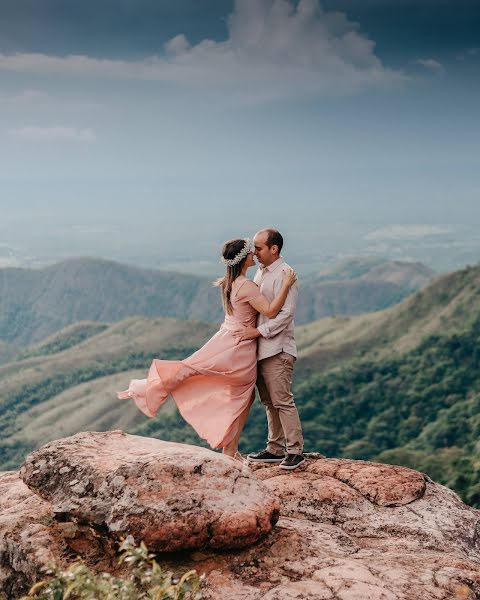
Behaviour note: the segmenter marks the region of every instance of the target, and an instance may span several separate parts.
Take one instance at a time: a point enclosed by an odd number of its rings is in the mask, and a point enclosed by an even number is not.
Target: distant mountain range
[[[218,289],[205,277],[137,268],[110,261],[86,258],[68,260],[43,269],[0,268],[0,361],[12,356],[16,347],[23,347],[40,341],[69,325],[84,321],[109,323],[116,322],[131,316],[168,317],[216,322],[224,320]],[[305,279],[301,282],[301,291],[296,323],[303,324],[329,315],[347,315],[375,311],[395,304],[414,291],[426,285],[435,274],[422,264],[370,259],[344,261],[336,268]]]
[[[67,326],[82,321],[116,322],[133,315],[178,317],[188,319],[218,320],[221,309],[217,291],[206,278],[137,268],[110,261],[89,258],[68,260],[39,270],[8,268],[0,270],[0,339],[7,343],[23,346],[37,342]]]
[[[457,490],[468,501],[480,507],[480,452],[477,441],[480,431],[480,266],[469,268],[441,277],[395,306],[372,314],[330,317],[296,328],[299,356],[295,371],[295,391],[304,429],[306,448],[325,452],[329,455],[387,461],[419,468]],[[115,392],[126,387],[131,377],[143,377],[152,357],[171,359],[183,358],[203,344],[217,329],[217,325],[176,319],[135,317],[111,325],[87,322],[70,326],[39,344],[24,351],[24,359],[0,366],[0,468],[7,469],[17,467],[27,452],[46,441],[84,430],[124,429],[132,433],[200,444],[194,432],[182,420],[172,405],[165,407],[154,420],[146,418],[129,402],[116,400]],[[262,448],[266,435],[264,409],[256,402],[242,437],[243,450]]]
[[[299,324],[307,323],[327,316],[340,315],[356,315],[380,310],[396,304],[413,292],[422,288],[434,278],[435,272],[421,263],[390,261],[375,258],[347,259],[331,269],[321,272],[306,279],[302,284],[296,321]]]

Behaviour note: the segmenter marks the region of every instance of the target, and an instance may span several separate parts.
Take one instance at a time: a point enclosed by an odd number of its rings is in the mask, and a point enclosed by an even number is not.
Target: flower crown
[[[242,261],[250,252],[254,252],[254,246],[252,241],[248,238],[244,238],[245,244],[242,250],[238,253],[231,259],[227,259],[222,256],[221,261],[228,267],[234,266]]]

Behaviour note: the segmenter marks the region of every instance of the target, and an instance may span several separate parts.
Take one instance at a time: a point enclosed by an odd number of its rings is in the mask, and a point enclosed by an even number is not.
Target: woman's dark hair
[[[232,266],[227,266],[225,275],[214,282],[214,285],[219,286],[221,290],[222,303],[227,314],[232,315],[233,313],[233,309],[230,298],[233,283],[240,274],[248,255],[238,263]],[[226,259],[232,259],[244,248],[246,243],[244,239],[236,239],[225,242],[222,248],[222,256]]]

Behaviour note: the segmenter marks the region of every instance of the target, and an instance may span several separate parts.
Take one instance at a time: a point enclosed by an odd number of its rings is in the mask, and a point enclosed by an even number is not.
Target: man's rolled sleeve
[[[268,326],[268,323],[264,323],[264,324],[258,326],[257,329],[262,337],[266,339],[268,339],[270,336],[270,330]]]

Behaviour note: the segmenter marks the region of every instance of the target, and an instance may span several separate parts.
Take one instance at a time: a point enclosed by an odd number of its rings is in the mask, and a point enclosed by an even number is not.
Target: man
[[[257,385],[261,400],[266,409],[268,424],[268,443],[266,450],[248,455],[249,462],[270,463],[280,463],[281,469],[292,470],[304,463],[302,430],[298,413],[291,390],[293,367],[297,355],[294,334],[294,318],[298,295],[298,287],[295,283],[290,290],[285,303],[279,314],[273,320],[259,314],[256,328],[249,327],[236,334],[239,340],[258,338],[258,356]],[[269,301],[273,300],[281,286],[283,269],[289,267],[280,254],[283,244],[283,238],[276,229],[263,229],[254,236],[255,255],[261,265],[256,274],[254,280],[259,286],[261,292]]]

